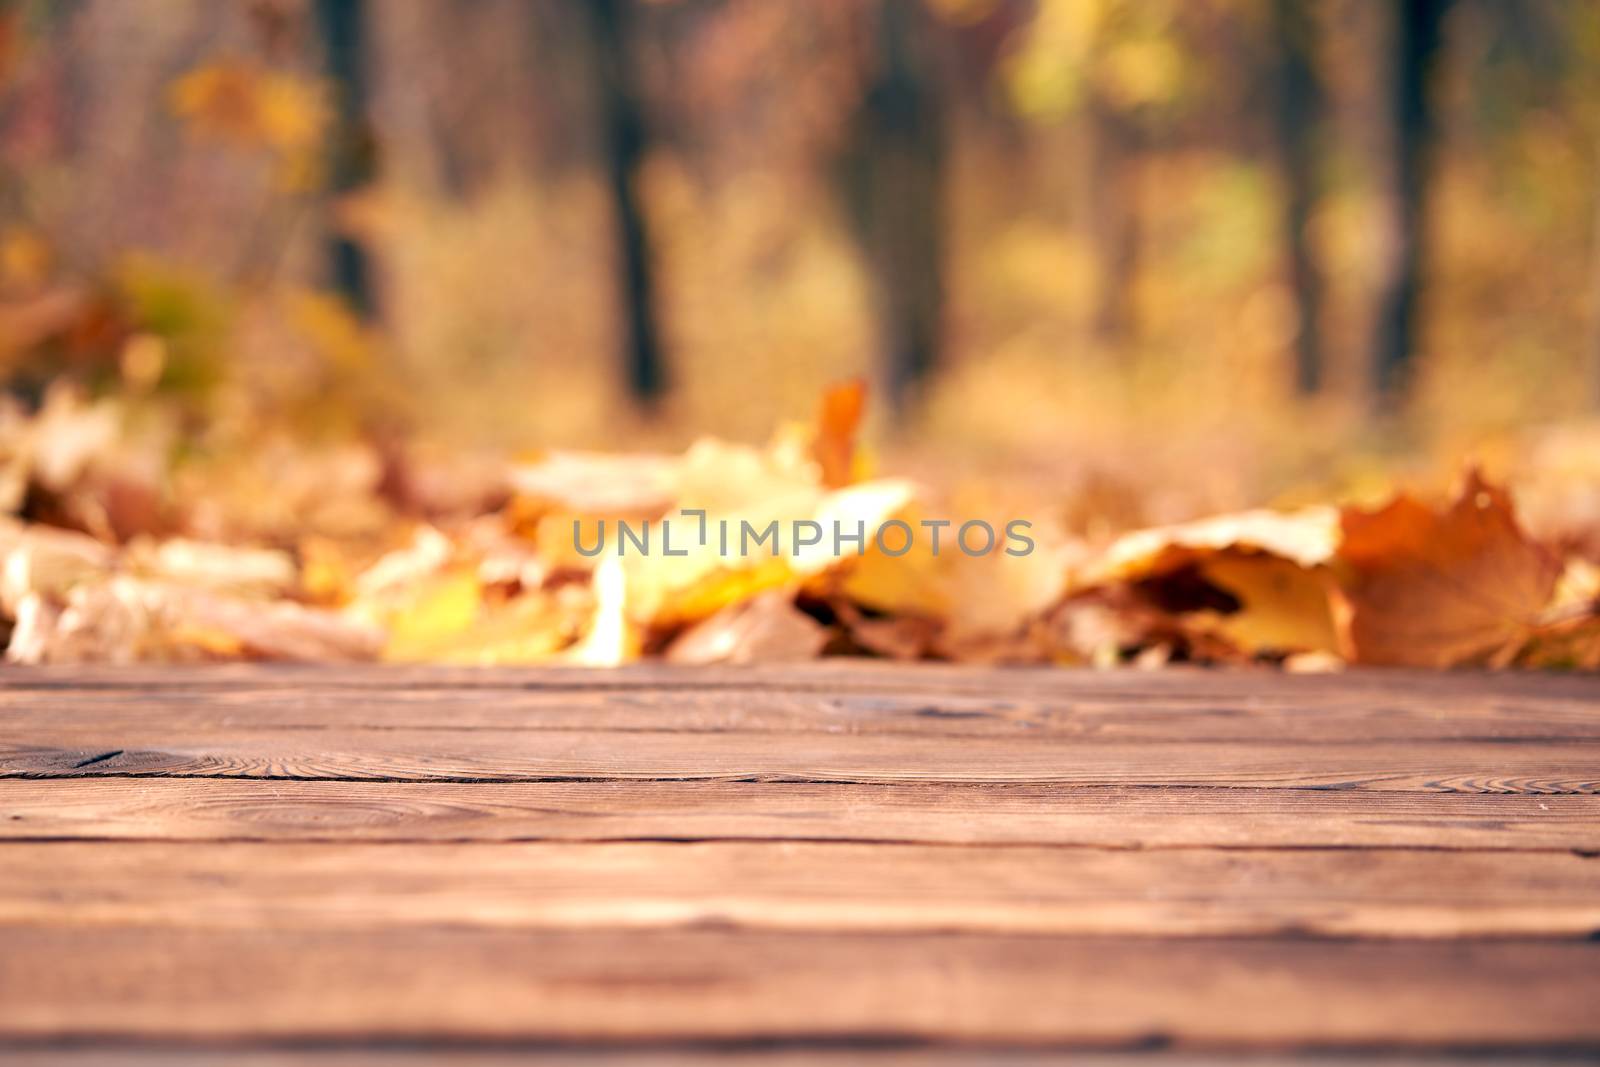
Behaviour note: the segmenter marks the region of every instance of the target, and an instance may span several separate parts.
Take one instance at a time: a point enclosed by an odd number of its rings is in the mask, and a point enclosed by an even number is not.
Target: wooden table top
[[[349,1063],[393,1055],[510,1058],[522,1052],[689,1061],[706,1052],[981,1062],[1059,1050],[1168,1050],[1160,1059],[1219,1063],[1238,1050],[1583,1056],[1600,1050],[1600,677],[1455,674],[1091,673],[830,662],[790,668],[576,671],[289,667],[4,669],[0,681],[0,1052],[51,1062],[234,1055],[252,1062],[312,1051]]]

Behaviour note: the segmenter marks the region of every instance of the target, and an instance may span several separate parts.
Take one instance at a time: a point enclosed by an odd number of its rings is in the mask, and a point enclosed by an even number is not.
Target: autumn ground
[[[1530,435],[1480,456],[1495,473],[1463,466],[1450,492],[1374,493],[1393,474],[1355,471],[1344,484],[1303,485],[1253,503],[1279,506],[1204,514],[1212,499],[1241,499],[1239,481],[1189,479],[1149,454],[1136,463],[1068,461],[981,478],[982,461],[941,466],[937,449],[879,454],[859,441],[865,389],[852,382],[827,391],[814,418],[782,426],[764,446],[702,438],[683,451],[644,453],[534,451],[515,459],[361,436],[314,446],[280,433],[248,449],[172,451],[182,427],[162,405],[126,397],[89,402],[67,385],[52,389],[37,415],[8,410],[2,434],[6,493],[0,592],[14,663],[259,658],[611,665],[648,655],[680,662],[747,662],[833,655],[1150,667],[1177,661],[1330,670],[1346,663],[1600,668],[1600,608],[1593,428]],[[704,513],[711,529],[732,524],[733,547],[686,537]],[[619,553],[620,523],[656,534],[652,547]],[[759,532],[776,521],[779,545],[738,546],[741,527]],[[863,548],[828,541],[833,524],[865,533]],[[810,520],[822,544],[808,547],[795,523]],[[663,519],[678,524],[670,552],[660,539]],[[1523,495],[1520,517],[1505,480]]]

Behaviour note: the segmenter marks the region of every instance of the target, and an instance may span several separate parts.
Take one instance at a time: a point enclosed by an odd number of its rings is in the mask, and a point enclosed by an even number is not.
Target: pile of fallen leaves
[[[863,392],[856,383],[829,391],[814,424],[783,427],[765,448],[702,439],[680,455],[550,452],[522,462],[422,456],[368,444],[308,451],[289,442],[262,441],[246,455],[173,459],[173,440],[113,400],[90,403],[62,389],[35,412],[0,409],[0,604],[6,659],[23,663],[247,658],[613,665],[644,656],[691,663],[803,660],[826,655],[1064,664],[1264,663],[1311,671],[1355,664],[1600,668],[1600,574],[1582,537],[1543,545],[1519,526],[1508,492],[1469,470],[1454,497],[1433,504],[1400,494],[1383,506],[1245,512],[1128,533],[1097,544],[1073,535],[1049,507],[1029,516],[964,514],[930,487],[895,478],[870,478],[856,442]],[[600,525],[703,514],[709,523],[864,523],[1028,519],[1031,553],[932,551],[922,542],[894,557],[867,543],[866,551],[728,555],[712,540],[677,554],[582,554]]]

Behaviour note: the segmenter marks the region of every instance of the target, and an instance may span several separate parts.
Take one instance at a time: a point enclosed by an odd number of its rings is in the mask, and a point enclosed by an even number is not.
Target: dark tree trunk
[[[1315,31],[1310,0],[1274,0],[1273,11],[1278,63],[1275,118],[1282,193],[1284,252],[1296,308],[1295,364],[1297,389],[1303,394],[1315,394],[1322,387],[1324,376],[1319,328],[1323,289],[1306,231],[1317,197],[1317,147],[1325,100],[1315,66]]]
[[[1090,230],[1098,267],[1098,288],[1093,323],[1094,338],[1105,351],[1127,350],[1137,338],[1139,324],[1135,295],[1140,266],[1142,235],[1140,153],[1142,135],[1134,119],[1119,113],[1098,96],[1090,101],[1087,114],[1091,180],[1090,196],[1092,215]]]
[[[653,407],[666,390],[667,380],[657,323],[650,243],[639,187],[646,140],[646,130],[628,42],[634,0],[577,0],[588,12],[594,37],[594,58],[602,133],[603,165],[613,213],[626,333],[624,357],[627,380],[632,395],[642,406]]]
[[[1382,406],[1398,406],[1410,384],[1417,331],[1419,294],[1422,286],[1426,238],[1427,199],[1433,168],[1435,126],[1429,91],[1440,52],[1442,22],[1450,0],[1397,0],[1393,6],[1394,18],[1389,114],[1391,161],[1386,207],[1387,257],[1379,291],[1374,348],[1374,383]]]
[[[327,71],[335,92],[335,114],[329,149],[329,193],[335,197],[350,194],[372,183],[376,169],[376,147],[367,116],[369,85],[364,0],[315,0],[315,16],[325,52]],[[358,240],[334,227],[328,237],[329,269],[333,286],[364,319],[375,319],[377,311],[369,256]]]
[[[917,0],[885,0],[878,6],[875,33],[875,67],[859,106],[844,160],[844,178],[851,219],[867,257],[878,301],[886,388],[891,404],[901,410],[940,361],[944,288],[943,209],[946,146],[943,109],[930,56],[929,26]]]

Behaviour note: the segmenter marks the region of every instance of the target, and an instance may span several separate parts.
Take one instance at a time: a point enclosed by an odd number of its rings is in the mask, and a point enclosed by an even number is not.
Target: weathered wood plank
[[[124,1064],[235,1065],[242,1067],[304,1067],[326,1064],[336,1067],[388,1067],[392,1064],[491,1067],[532,1064],[579,1064],[585,1067],[699,1067],[709,1061],[720,1067],[746,1067],[754,1065],[868,1064],[883,1067],[1058,1067],[1064,1061],[1058,1050],[987,1046],[938,1047],[920,1043],[808,1041],[759,1042],[757,1046],[688,1044],[576,1046],[565,1042],[495,1042],[490,1048],[475,1042],[385,1043],[372,1050],[336,1042],[293,1041],[285,1046],[240,1047],[236,1042],[131,1042],[124,1040],[92,1044],[0,1043],[0,1057],[15,1067],[120,1067]],[[1255,1051],[1242,1058],[1249,1067],[1571,1067],[1582,1060],[1571,1051],[1487,1053],[1481,1050],[1408,1052]],[[1241,1056],[1236,1052],[1140,1048],[1071,1051],[1071,1067],[1239,1067]]]
[[[557,692],[638,691],[655,694],[723,691],[894,694],[918,693],[985,697],[1084,697],[1103,693],[1131,699],[1267,699],[1283,694],[1299,697],[1367,695],[1382,700],[1422,694],[1440,706],[1486,698],[1592,701],[1600,698],[1600,677],[1585,674],[1359,669],[1328,675],[1290,675],[1271,670],[1209,670],[1178,667],[1155,671],[1099,671],[1038,667],[995,667],[937,663],[899,664],[873,660],[837,658],[802,664],[696,667],[644,662],[616,669],[410,665],[275,664],[18,666],[0,664],[0,688],[64,692],[99,689],[156,691],[278,689],[298,691],[428,689]]]
[[[1255,694],[1209,683],[1185,690],[1071,690],[1061,695],[982,695],[917,691],[875,693],[716,689],[700,691],[403,688],[387,690],[262,687],[44,690],[0,687],[0,715],[14,729],[159,726],[188,732],[215,729],[423,729],[648,731],[903,734],[1031,738],[1045,735],[1100,740],[1164,739],[1180,729],[1185,740],[1298,740],[1380,742],[1426,740],[1600,741],[1600,686],[1590,700],[1474,692],[1439,695],[1423,689],[1388,693],[1274,686]]]
[[[779,743],[761,733],[610,732],[569,730],[518,732],[398,729],[382,731],[217,729],[192,731],[119,725],[113,721],[100,728],[10,728],[0,740],[0,777],[143,775],[324,779],[450,780],[605,779],[748,779],[841,782],[1043,782],[1083,785],[1145,784],[1150,785],[1592,794],[1600,791],[1600,744],[1540,746],[1501,742],[1431,742],[1393,745],[1168,741],[1106,742],[1068,738],[942,738],[937,736],[796,734]]]
[[[1600,682],[1593,678],[1355,672],[1332,679],[1253,673],[1095,674],[829,663],[797,668],[683,671],[651,665],[615,673],[342,668],[0,670],[0,972],[0,1040],[443,1042],[869,1040],[1082,1045],[1570,1047],[1599,1050],[1600,814]]]
[[[1063,788],[1051,785],[829,784],[746,782],[585,782],[407,783],[104,778],[86,779],[0,780],[0,839],[93,839],[405,841],[582,841],[760,839],[965,844],[982,843],[1129,848],[1193,847],[1398,847],[1446,849],[1573,850],[1600,853],[1600,796],[1110,787]]]
[[[213,930],[105,926],[79,931],[21,926],[0,929],[0,1036],[181,1037],[246,1041],[266,1038],[664,1040],[795,1038],[952,1040],[1004,1044],[1106,1045],[1163,1042],[1236,1046],[1575,1046],[1599,1048],[1600,944],[1577,942],[1078,939],[957,934],[801,935],[718,930],[541,931],[425,928],[339,931]]]
[[[1512,860],[1497,853],[1331,850],[1069,850],[1021,846],[960,848],[826,843],[531,843],[407,845],[331,844],[14,843],[0,844],[0,922],[84,928],[108,924],[185,927],[358,928],[451,924],[516,928],[654,928],[711,924],[753,929],[879,932],[949,931],[1090,936],[1548,937],[1586,939],[1600,928],[1600,862],[1567,853],[1529,853]]]

